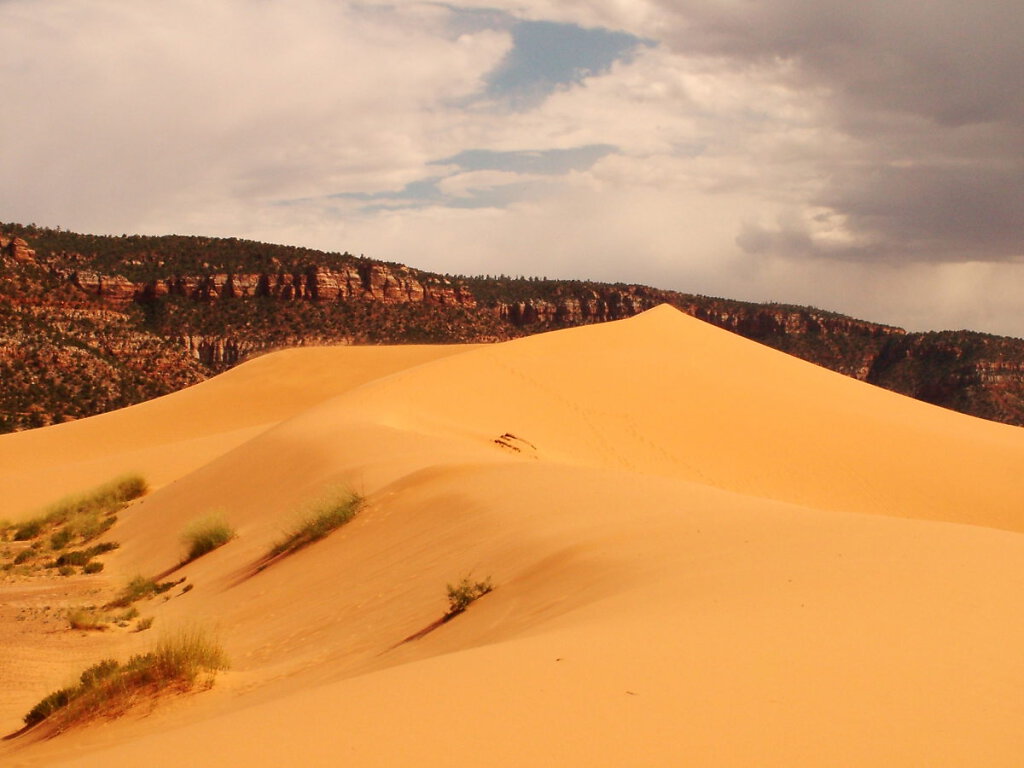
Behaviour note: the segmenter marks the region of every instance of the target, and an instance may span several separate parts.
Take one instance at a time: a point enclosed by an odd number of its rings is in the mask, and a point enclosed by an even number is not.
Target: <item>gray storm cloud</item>
[[[1016,0],[909,2],[819,2],[815,0],[775,0],[766,3],[675,0],[661,4],[669,20],[666,42],[676,51],[716,56],[736,67],[788,61],[788,84],[822,99],[824,120],[856,141],[852,152],[816,168],[824,182],[812,202],[843,215],[857,242],[843,246],[819,245],[811,250],[818,255],[863,259],[1003,260],[1024,257],[1024,45],[1024,13]],[[801,240],[799,231],[746,232],[740,245],[764,249],[772,243],[782,246]]]

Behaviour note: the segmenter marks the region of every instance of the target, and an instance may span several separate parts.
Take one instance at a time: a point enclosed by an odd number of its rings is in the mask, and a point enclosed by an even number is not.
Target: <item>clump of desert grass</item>
[[[494,586],[490,578],[474,581],[467,575],[455,584],[447,584],[447,594],[449,605],[445,618],[449,618],[464,612],[471,603],[493,590]]]
[[[348,489],[344,489],[333,493],[311,506],[295,525],[278,541],[272,546],[264,558],[266,561],[293,553],[325,537],[338,528],[352,520],[364,506],[365,501],[362,496]]]
[[[476,600],[494,590],[494,586],[490,577],[480,580],[475,580],[467,575],[457,582],[446,584],[447,597],[449,605],[446,613],[438,619],[425,627],[403,639],[398,645],[421,639],[442,626],[465,611]]]
[[[127,606],[134,602],[166,592],[178,584],[184,581],[184,577],[176,581],[159,582],[152,578],[137,576],[128,582],[112,605],[117,606]]]
[[[186,563],[194,560],[229,542],[237,535],[235,531],[225,520],[221,513],[213,513],[192,522],[184,531],[181,538],[186,550]]]
[[[66,610],[66,616],[70,630],[105,630],[109,624],[114,624],[120,627],[128,627],[128,622],[138,617],[140,612],[134,606],[120,612],[111,612],[108,607],[100,608],[93,605],[87,606],[81,605],[71,607]]]
[[[88,547],[84,546],[104,533],[117,521],[117,513],[130,501],[144,494],[147,490],[146,481],[139,475],[131,474],[116,478],[87,492],[66,497],[52,504],[36,517],[14,524],[4,524],[0,537],[18,542],[29,542],[32,553],[24,550],[16,555],[21,561],[4,564],[4,568],[20,564],[32,559],[34,568],[44,565],[57,569],[61,575],[73,575],[76,567],[87,574],[100,572],[103,566],[92,559],[116,547],[116,543],[109,542]],[[56,559],[46,562],[34,558],[45,547],[57,554]],[[72,544],[81,548],[71,552],[65,552]]]
[[[114,479],[87,492],[65,497],[47,507],[42,514],[18,525],[14,533],[14,539],[23,541],[35,538],[49,528],[60,526],[66,527],[67,534],[53,531],[64,539],[65,546],[72,538],[78,537],[87,542],[109,528],[117,518],[112,516],[130,501],[145,494],[149,488],[141,475],[129,474]]]
[[[222,648],[209,633],[199,628],[188,628],[162,637],[149,652],[133,656],[124,663],[109,658],[92,665],[81,673],[76,683],[53,692],[36,704],[23,718],[27,728],[48,720],[60,731],[98,716],[116,716],[128,710],[135,701],[147,695],[154,696],[169,690],[187,690],[193,687],[203,674],[207,673],[211,682],[216,672],[227,668],[228,662]]]
[[[158,582],[155,579],[138,575],[131,579],[122,589],[118,596],[107,605],[108,608],[129,606],[133,603],[166,592],[184,581],[184,577],[175,581]]]
[[[93,606],[75,606],[67,609],[66,616],[70,629],[92,631],[105,629],[112,618],[103,611]]]

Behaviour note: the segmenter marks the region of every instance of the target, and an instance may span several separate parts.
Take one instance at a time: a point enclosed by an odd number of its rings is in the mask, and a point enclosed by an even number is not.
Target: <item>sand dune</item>
[[[0,437],[0,498],[4,498],[5,515],[16,518],[62,494],[77,492],[104,478],[124,472],[142,471],[155,485],[163,485],[198,468],[277,423],[316,404],[366,382],[421,363],[472,349],[472,345],[409,346],[395,347],[335,347],[290,349],[259,357],[197,386],[122,410],[74,422]]]
[[[216,627],[234,664],[211,691],[165,703],[150,714],[79,729],[44,742],[25,735],[0,746],[0,759],[21,765],[378,765],[886,765],[1017,766],[1024,742],[1024,666],[1017,651],[1024,640],[1024,480],[1014,470],[1024,458],[1024,432],[935,408],[833,374],[713,328],[666,307],[624,322],[563,331],[472,350],[321,349],[275,353],[183,393],[81,423],[0,438],[1,483],[51,482],[87,461],[94,443],[99,468],[168,465],[157,491],[122,514],[106,582],[171,568],[182,556],[177,534],[195,516],[219,508],[238,530],[238,539],[182,569],[196,589],[148,607],[159,627],[197,620]],[[137,651],[148,638],[114,632],[82,638],[63,632],[60,646],[0,646],[23,663],[25,688],[0,698],[0,724],[13,731],[25,709],[81,666],[82,656]],[[367,495],[368,509],[332,536],[254,576],[251,567],[305,501],[343,484]],[[444,584],[469,574],[491,577],[498,588],[455,619],[414,642],[401,643],[445,611]],[[22,455],[32,440],[52,457]]]

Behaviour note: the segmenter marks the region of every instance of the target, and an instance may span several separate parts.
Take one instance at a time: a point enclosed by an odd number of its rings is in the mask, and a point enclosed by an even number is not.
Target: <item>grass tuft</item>
[[[306,516],[279,541],[272,546],[265,559],[269,559],[295,552],[325,537],[333,531],[351,520],[363,508],[364,498],[356,493],[346,490],[319,503],[312,507]]]
[[[195,521],[186,528],[182,535],[182,541],[187,551],[186,561],[192,561],[225,544],[236,536],[236,532],[224,519],[220,514],[213,514]]]
[[[61,527],[58,531],[51,535],[50,540],[51,549],[55,550],[62,550],[68,545],[73,537],[73,533],[68,527]]]
[[[158,582],[153,579],[139,575],[133,578],[122,590],[118,597],[110,603],[108,607],[126,607],[135,602],[167,591],[185,579],[174,582]]]
[[[76,606],[68,609],[66,615],[68,622],[70,628],[78,630],[100,630],[105,629],[110,620],[107,615],[93,606]]]
[[[13,561],[14,565],[18,565],[33,559],[36,554],[35,550],[29,549],[25,549],[16,555]]]
[[[50,543],[53,550],[64,549],[74,538],[86,543],[107,531],[118,520],[115,513],[130,501],[144,494],[148,489],[145,481],[140,475],[125,475],[100,486],[88,492],[66,497],[47,507],[41,515],[15,526],[13,532],[15,541],[25,541],[35,539],[45,533],[51,533]]]
[[[77,684],[55,691],[40,701],[22,718],[28,727],[53,718],[58,728],[65,728],[105,713],[117,714],[129,708],[138,695],[147,692],[156,693],[174,687],[189,689],[202,672],[214,673],[229,666],[223,650],[208,634],[198,629],[188,629],[160,639],[152,651],[131,657],[125,664],[113,659],[106,659],[82,671]]]
[[[449,604],[449,608],[446,615],[450,617],[465,611],[470,604],[480,597],[492,591],[494,587],[489,576],[486,580],[472,582],[468,576],[463,578],[456,584],[447,584],[447,593]]]
[[[45,521],[41,519],[33,519],[20,524],[15,528],[14,537],[14,541],[26,541],[37,537],[42,531]]]
[[[117,511],[126,503],[145,494],[148,489],[146,482],[140,475],[131,474],[116,478],[88,492],[66,497],[49,506],[45,511],[42,519],[49,524],[63,524],[73,521],[77,518],[88,518],[93,516],[110,514]]]
[[[119,624],[123,624],[139,616],[139,612],[137,608],[132,606],[121,613],[114,616],[113,620]]]

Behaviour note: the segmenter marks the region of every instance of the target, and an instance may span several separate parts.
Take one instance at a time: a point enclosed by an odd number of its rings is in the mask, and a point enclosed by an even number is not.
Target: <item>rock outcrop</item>
[[[25,240],[19,237],[6,237],[0,234],[0,258],[11,264],[34,264],[36,260],[36,252],[30,248]]]

